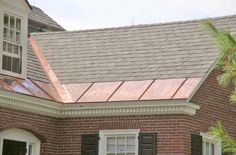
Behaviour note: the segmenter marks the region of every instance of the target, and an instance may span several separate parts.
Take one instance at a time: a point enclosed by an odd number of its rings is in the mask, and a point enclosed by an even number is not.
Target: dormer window
[[[26,78],[27,58],[27,52],[28,32],[28,14],[31,9],[31,8],[27,1],[23,0],[0,0],[0,74],[3,74],[15,77],[22,78]]]
[[[2,65],[2,69],[6,71],[9,71],[14,73],[21,74],[22,72],[22,40],[21,33],[22,35],[21,24],[21,18],[8,13],[4,13],[4,23],[3,42],[3,46]]]

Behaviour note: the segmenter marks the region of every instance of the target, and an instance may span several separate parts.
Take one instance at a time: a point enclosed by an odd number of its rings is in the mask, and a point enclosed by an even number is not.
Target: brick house
[[[200,26],[201,20],[197,20],[159,24],[130,26],[124,27],[77,31],[66,31],[52,19],[37,7],[30,6],[26,0],[0,0],[0,111],[0,155],[137,155],[221,155],[221,141],[207,134],[208,128],[218,120],[222,121],[231,136],[236,137],[236,106],[229,103],[229,97],[234,87],[230,86],[226,88],[219,87],[216,78],[222,71],[214,69],[214,63],[217,57],[217,48],[209,34]],[[216,26],[229,29],[236,33],[236,16],[228,16],[210,19]]]

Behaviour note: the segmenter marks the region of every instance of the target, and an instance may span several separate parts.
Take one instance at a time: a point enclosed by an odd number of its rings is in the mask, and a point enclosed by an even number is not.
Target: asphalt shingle
[[[217,49],[213,40],[209,34],[201,25],[202,20],[192,20],[194,21],[176,22],[162,24],[142,25],[123,27],[100,29],[93,30],[56,32],[36,33],[33,34],[37,41],[43,53],[49,62],[56,74],[63,84],[75,83],[98,82],[106,81],[135,80],[164,79],[188,77],[203,77],[214,61],[217,56]],[[236,16],[229,16],[225,17],[211,19],[217,27],[227,28],[236,33]]]
[[[45,13],[39,8],[34,6],[30,6],[32,7],[32,9],[29,13],[29,21],[33,21],[38,23],[43,24],[46,26],[49,26],[54,28],[55,29],[59,30],[63,30],[65,29],[61,26],[55,21]]]

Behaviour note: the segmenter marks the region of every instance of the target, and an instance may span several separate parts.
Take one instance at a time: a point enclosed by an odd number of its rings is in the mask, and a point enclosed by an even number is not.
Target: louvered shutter
[[[202,155],[203,154],[202,151],[203,153],[202,148],[202,136],[194,134],[192,134],[191,137],[191,155]]]
[[[98,144],[99,138],[98,134],[92,134],[90,135],[82,135],[82,155],[98,155]]]
[[[156,142],[157,138],[156,133],[140,133],[139,136],[139,155],[156,155]]]

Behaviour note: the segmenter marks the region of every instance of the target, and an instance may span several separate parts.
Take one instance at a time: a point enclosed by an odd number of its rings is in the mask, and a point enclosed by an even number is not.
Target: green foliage
[[[212,34],[212,35],[215,39],[220,50],[219,56],[217,60],[217,67],[223,71],[222,75],[218,76],[218,80],[219,84],[226,87],[227,86],[231,83],[233,83],[236,88],[236,37],[233,35],[228,31],[221,29],[217,29],[210,21],[204,23],[204,25]],[[236,151],[236,144],[235,140],[232,139],[226,131],[223,126],[220,122],[217,122],[216,125],[210,128],[210,134],[221,139],[222,141],[222,145],[224,152],[234,153],[235,155]],[[236,89],[232,94],[230,98],[232,102],[236,103]]]
[[[224,148],[224,152],[232,153],[236,153],[236,143],[229,135],[225,130],[221,122],[217,122],[216,125],[210,128],[210,134],[214,136],[215,137],[220,138],[222,141],[222,147]]]
[[[236,37],[230,33],[230,31],[225,30],[221,29],[217,29],[212,23],[208,21],[209,22],[205,22],[204,25],[212,34],[216,41],[220,51],[219,56],[217,60],[217,68],[218,68],[222,69],[224,73],[217,78],[219,82],[220,85],[225,87],[229,85],[232,82],[235,86],[236,82]],[[236,102],[236,91],[234,91],[231,97],[231,101]]]

